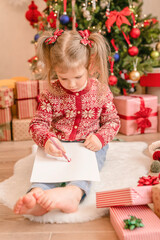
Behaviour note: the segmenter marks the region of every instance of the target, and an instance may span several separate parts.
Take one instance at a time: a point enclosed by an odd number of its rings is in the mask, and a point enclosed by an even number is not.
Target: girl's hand
[[[98,151],[102,148],[102,144],[100,140],[99,139],[95,134],[92,133],[90,134],[86,137],[85,143],[84,141],[84,146],[92,151]]]
[[[62,151],[57,148],[50,139],[48,139],[45,144],[45,151],[46,153],[56,157],[62,157],[63,155],[62,156]],[[54,140],[61,149],[65,152],[66,152],[62,144],[57,138],[53,137]]]

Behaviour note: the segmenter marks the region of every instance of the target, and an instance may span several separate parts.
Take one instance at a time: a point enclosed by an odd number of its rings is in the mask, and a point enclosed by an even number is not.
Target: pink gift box
[[[140,206],[120,207],[111,207],[110,210],[110,220],[120,240],[159,240],[160,238],[160,220],[148,206],[144,205],[145,206]],[[124,219],[128,219],[130,216],[134,216],[141,219],[143,224],[145,225],[141,228],[137,228],[133,230],[125,229],[124,228],[125,225],[123,221]]]
[[[151,191],[152,187],[150,186],[144,186],[140,187],[128,188],[114,190],[99,192],[96,193],[96,207],[99,208],[103,208],[115,206],[121,206],[140,205],[144,205],[150,203],[152,203],[152,196]]]
[[[33,81],[29,80],[31,81],[20,82],[16,82],[16,98],[17,102],[18,118],[20,119],[24,119],[33,117],[36,111],[38,103],[38,98],[37,100],[38,92],[38,82],[34,80],[35,81]]]
[[[121,126],[119,132],[126,135],[132,135],[146,133],[150,133],[157,132],[157,113],[158,97],[153,95],[145,94],[143,95],[139,95],[121,96],[115,97],[113,101],[117,109],[121,122]]]
[[[158,132],[160,132],[160,104],[158,104]]]
[[[0,108],[5,108],[9,107],[13,105],[13,89],[9,88],[4,86],[5,87],[0,87]]]
[[[9,108],[3,108],[5,109],[0,109],[0,141],[10,141],[11,139],[11,109]]]

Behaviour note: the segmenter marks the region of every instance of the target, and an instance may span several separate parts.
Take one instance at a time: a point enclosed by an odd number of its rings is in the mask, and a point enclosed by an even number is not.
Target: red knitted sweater
[[[62,87],[62,86],[58,80],[54,81],[52,85],[53,89],[52,93],[46,90],[41,94],[40,99],[39,106],[37,110],[35,115],[30,124],[30,130],[33,139],[40,147],[44,147],[47,140],[51,137],[56,137],[61,140],[69,141],[80,140],[85,139],[88,134],[92,132],[96,134],[103,146],[113,139],[117,132],[119,128],[120,122],[116,109],[112,101],[113,97],[111,92],[108,87],[104,87],[102,92],[98,90],[100,85],[99,81],[94,79],[89,79],[86,88],[78,92],[72,92]]]

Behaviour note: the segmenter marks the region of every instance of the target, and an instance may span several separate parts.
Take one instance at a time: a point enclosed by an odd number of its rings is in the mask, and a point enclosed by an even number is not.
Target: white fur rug
[[[96,209],[96,192],[101,191],[121,188],[128,187],[137,186],[137,182],[140,177],[148,174],[151,162],[151,159],[143,154],[143,150],[144,150],[148,147],[146,143],[142,142],[111,142],[107,155],[107,160],[100,174],[101,182],[93,183],[91,189],[90,193],[80,205],[78,211],[70,214],[66,214],[56,210],[51,211],[43,216],[37,217],[27,215],[26,217],[33,221],[44,223],[65,223],[82,222],[92,220],[100,217],[107,214],[108,210],[105,208]],[[25,194],[28,189],[30,185],[29,181],[34,160],[36,149],[34,145],[32,154],[24,158],[19,160],[15,165],[14,171],[14,175],[8,179],[0,183],[0,202],[12,209],[15,203],[19,197]]]

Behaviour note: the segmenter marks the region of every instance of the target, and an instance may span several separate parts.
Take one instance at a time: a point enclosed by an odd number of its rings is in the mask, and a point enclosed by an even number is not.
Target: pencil
[[[52,142],[56,147],[58,149],[63,152],[62,153],[62,154],[67,161],[70,162],[71,161],[71,157],[70,159],[66,154],[58,145],[52,137],[50,139]]]

